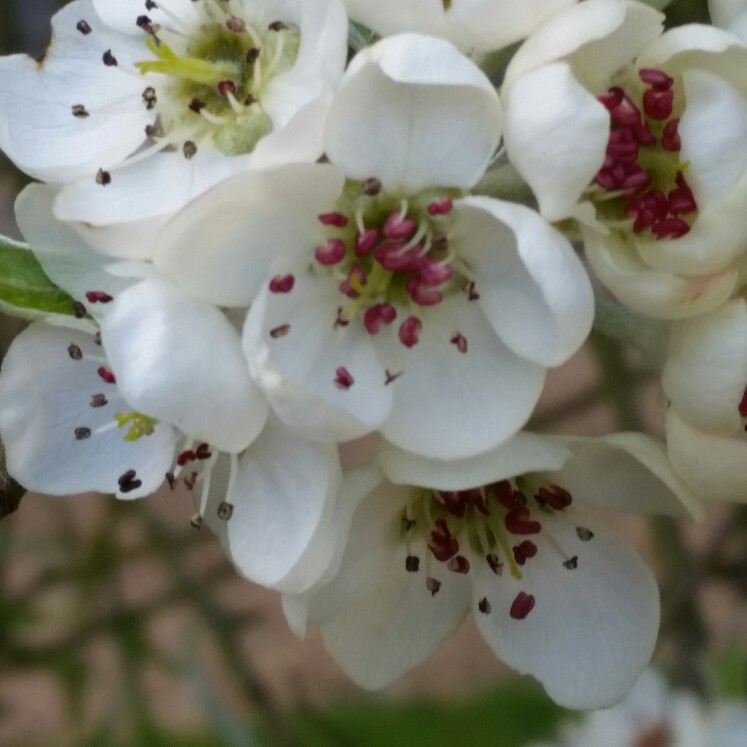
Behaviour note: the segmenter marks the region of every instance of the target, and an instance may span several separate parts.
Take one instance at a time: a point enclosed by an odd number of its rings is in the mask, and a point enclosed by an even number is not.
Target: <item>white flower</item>
[[[464,50],[474,50],[490,51],[499,49],[523,38],[557,11],[578,0],[375,0],[344,0],[350,17],[384,36],[404,32],[417,32],[446,38]]]
[[[747,218],[743,208],[747,192],[747,79],[739,72],[747,66],[747,49],[730,33],[708,26],[687,25],[660,35],[663,15],[642,4],[625,0],[589,0],[557,14],[526,41],[509,64],[503,90],[506,112],[505,138],[510,159],[535,192],[543,215],[553,221],[574,217],[582,223],[586,252],[593,270],[622,302],[649,316],[678,319],[705,312],[727,299],[738,281],[735,266],[747,248]]]
[[[562,738],[553,744],[543,743],[534,747],[601,747],[741,747],[747,732],[747,709],[742,703],[725,701],[708,710],[694,695],[686,692],[674,692],[669,689],[661,676],[653,670],[646,670],[624,699],[613,708],[590,714],[579,724],[570,724],[562,730]]]
[[[713,24],[729,31],[739,37],[747,44],[747,0],[709,0],[708,4],[711,17]]]
[[[707,499],[747,502],[747,358],[747,300],[738,297],[730,300],[714,311],[691,320],[673,323],[667,360],[663,373],[663,389],[671,404],[666,416],[666,430],[669,455],[675,469],[697,494]]]
[[[358,504],[347,543],[341,536],[335,560],[320,584],[305,595],[284,597],[285,614],[294,630],[302,635],[307,619],[320,625],[325,645],[339,665],[358,683],[368,688],[382,688],[421,662],[472,612],[479,630],[496,655],[521,672],[537,677],[556,701],[571,708],[612,705],[631,686],[651,657],[659,622],[659,598],[654,577],[631,548],[602,522],[576,509],[575,501],[606,510],[681,513],[681,500],[696,511],[694,501],[672,472],[662,445],[640,434],[620,434],[603,438],[556,441],[523,432],[500,447],[479,457],[453,462],[424,459],[384,444],[379,460],[383,473],[371,466],[344,476],[344,501]]]
[[[250,1],[184,0],[75,0],[54,15],[52,45],[40,63],[20,54],[0,59],[0,73],[4,82],[0,96],[0,146],[21,169],[38,179],[65,184],[54,208],[59,218],[98,224],[115,224],[168,214],[232,173],[279,163],[316,160],[322,153],[322,128],[332,90],[341,76],[345,63],[347,28],[345,13],[339,0]]]
[[[487,78],[447,41],[406,34],[384,40],[355,57],[330,112],[325,138],[330,165],[277,169],[268,198],[242,209],[245,186],[259,194],[254,177],[240,176],[217,187],[175,218],[169,230],[168,249],[156,262],[196,294],[202,286],[214,304],[251,304],[243,342],[253,372],[282,421],[320,440],[344,441],[377,429],[392,442],[416,452],[437,457],[461,457],[484,451],[516,432],[530,415],[542,386],[546,369],[564,362],[587,337],[593,314],[593,296],[587,275],[569,243],[533,211],[522,206],[467,194],[486,168],[500,137],[499,99]]]

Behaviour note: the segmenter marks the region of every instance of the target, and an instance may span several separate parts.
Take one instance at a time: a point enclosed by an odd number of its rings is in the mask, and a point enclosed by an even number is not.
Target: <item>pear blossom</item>
[[[74,0],[54,15],[52,46],[38,63],[24,54],[0,58],[0,74],[5,82],[0,93],[0,147],[19,168],[37,179],[64,184],[54,207],[59,218],[101,225],[117,224],[165,216],[226,177],[246,169],[297,161],[315,161],[322,153],[322,128],[331,94],[344,69],[347,46],[347,18],[340,0],[307,0],[255,2],[248,0],[146,0]]]
[[[417,32],[445,38],[464,50],[494,51],[525,37],[554,13],[578,0],[378,0],[374,3],[367,0],[344,0],[351,19],[363,24],[383,36],[404,32]]]
[[[742,702],[725,700],[709,707],[688,691],[672,691],[658,672],[651,669],[645,671],[622,701],[613,708],[591,713],[579,723],[568,724],[557,741],[531,745],[531,747],[662,747],[741,747],[747,732],[747,709]]]
[[[319,624],[326,647],[340,667],[359,684],[368,688],[382,688],[421,662],[472,612],[479,631],[494,653],[518,671],[534,675],[559,704],[579,708],[610,706],[628,690],[650,659],[659,626],[659,595],[653,575],[623,539],[597,519],[577,508],[576,500],[596,509],[675,513],[697,509],[697,503],[670,468],[663,445],[641,434],[621,434],[595,439],[557,440],[522,432],[492,451],[465,460],[445,461],[423,458],[384,444],[375,464],[347,474],[342,482],[345,499],[357,505],[348,538],[341,538],[334,562],[321,582],[305,594],[284,596],[284,608],[291,627],[301,636],[308,621]]]
[[[670,403],[666,416],[666,432],[669,455],[674,468],[695,493],[706,499],[747,502],[747,300],[743,297],[735,297],[713,311],[693,319],[673,323],[667,357],[662,377],[663,389]]]
[[[505,140],[509,158],[534,191],[542,214],[553,222],[575,217],[580,223],[587,257],[596,275],[621,302],[646,315],[672,320],[703,313],[725,301],[737,287],[737,265],[747,246],[747,219],[743,208],[747,193],[747,79],[740,73],[747,65],[747,49],[734,34],[709,26],[689,25],[662,32],[663,15],[644,4],[627,0],[590,0],[560,12],[534,33],[511,59],[502,89],[506,111]]]
[[[547,368],[564,362],[587,338],[593,315],[593,296],[587,274],[568,241],[527,207],[468,193],[487,167],[500,138],[501,110],[496,91],[482,72],[447,41],[416,35],[401,35],[386,39],[360,53],[351,63],[330,111],[325,138],[329,164],[286,166],[274,171],[270,198],[262,198],[254,175],[241,175],[219,185],[175,217],[160,239],[155,264],[184,288],[222,306],[251,306],[244,330],[243,345],[252,373],[283,423],[321,440],[345,441],[376,430],[401,447],[436,457],[459,457],[485,451],[516,432],[530,415],[541,389]],[[259,199],[245,202],[246,191]]]

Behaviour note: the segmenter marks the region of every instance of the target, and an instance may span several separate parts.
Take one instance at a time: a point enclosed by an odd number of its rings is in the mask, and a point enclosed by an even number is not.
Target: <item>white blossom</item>
[[[709,0],[708,5],[710,14],[713,24],[729,31],[742,39],[743,43],[747,43],[747,4],[746,0]]]

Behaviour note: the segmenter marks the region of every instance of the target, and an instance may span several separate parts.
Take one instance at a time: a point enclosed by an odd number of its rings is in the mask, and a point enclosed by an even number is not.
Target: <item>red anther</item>
[[[563,510],[572,504],[572,495],[568,491],[557,485],[552,485],[539,488],[536,498],[554,510]]]
[[[612,87],[608,92],[597,97],[600,103],[607,108],[610,112],[620,106],[624,96],[624,91],[618,87]]]
[[[673,79],[661,70],[645,68],[640,70],[639,71],[639,76],[642,81],[649,84],[656,90],[661,91],[671,89],[673,84]]]
[[[437,286],[449,280],[453,274],[451,268],[444,262],[425,257],[422,261],[419,268],[419,279],[423,284],[431,286]]]
[[[531,519],[529,510],[526,507],[520,506],[512,509],[506,514],[504,520],[507,530],[513,534],[521,535],[538,534],[541,530],[541,526],[539,522]]]
[[[210,446],[206,443],[202,443],[198,445],[198,446],[194,453],[195,453],[195,458],[199,460],[206,460],[211,458],[212,454],[210,451]]]
[[[436,495],[443,508],[449,513],[458,518],[463,518],[466,512],[467,504],[459,492],[451,491],[439,491]]]
[[[435,529],[431,532],[430,539],[428,546],[435,558],[442,562],[446,562],[459,553],[459,542],[451,533],[444,519],[437,519],[435,523]]]
[[[114,300],[112,296],[102,291],[87,291],[86,296],[87,300],[91,303],[108,303]]]
[[[415,233],[417,226],[415,222],[407,218],[402,216],[398,211],[389,215],[384,224],[382,231],[385,236],[390,239],[409,239]]]
[[[639,144],[633,132],[630,128],[621,128],[616,130],[611,130],[606,151],[610,165],[619,161],[630,162],[636,162],[639,152]],[[606,160],[605,166],[609,165]]]
[[[339,239],[329,239],[325,245],[317,247],[315,251],[315,257],[319,263],[327,266],[339,263],[346,256],[346,247],[344,242]]]
[[[518,565],[523,566],[528,559],[536,556],[538,550],[536,545],[529,540],[524,540],[518,545],[512,548],[515,559]]]
[[[419,243],[405,250],[406,243],[400,241],[383,241],[374,251],[374,257],[387,271],[394,272],[400,271],[405,272],[415,271],[419,269],[423,261],[422,254],[423,247]]]
[[[747,388],[746,388],[743,396],[738,407],[738,411],[742,417],[747,417]]]
[[[636,128],[642,124],[642,116],[640,110],[630,98],[623,92],[618,104],[610,109],[608,106],[612,120],[621,125]],[[616,90],[610,89],[610,93]]]
[[[669,210],[669,206],[667,198],[663,193],[657,190],[653,190],[646,193],[628,203],[626,207],[626,214],[630,219],[634,221],[632,229],[636,232],[640,232],[665,219]]]
[[[196,454],[191,450],[187,450],[179,454],[176,461],[177,465],[182,467],[196,459]]]
[[[453,208],[453,200],[449,197],[444,197],[430,203],[427,208],[428,214],[432,216],[443,215],[448,214]]]
[[[489,515],[489,510],[486,502],[486,498],[483,490],[478,488],[475,488],[464,491],[460,491],[460,495],[466,504],[474,508],[484,515]]]
[[[686,214],[697,210],[697,205],[693,194],[682,172],[678,172],[676,178],[677,188],[669,192],[668,196],[669,210],[671,214],[676,216]]]
[[[285,324],[274,328],[270,330],[270,337],[273,339],[278,339],[284,337],[289,333],[290,329],[290,324]]]
[[[370,252],[378,242],[379,238],[379,232],[374,228],[369,228],[362,232],[359,232],[356,237],[356,241],[355,252],[357,256],[364,256],[370,253]]]
[[[324,225],[338,227],[346,227],[349,221],[348,217],[341,213],[337,212],[330,212],[318,216],[319,221]]]
[[[396,319],[397,313],[395,308],[389,304],[376,304],[365,311],[363,321],[364,325],[369,334],[374,335],[380,331],[381,324],[390,324]]]
[[[507,509],[509,510],[514,508],[516,504],[513,488],[509,482],[504,480],[495,485],[495,492],[499,502]]]
[[[436,305],[441,302],[443,298],[443,294],[432,286],[422,283],[419,277],[411,277],[405,284],[405,288],[413,301],[419,305],[424,306],[429,306]]]
[[[272,293],[289,293],[294,288],[295,282],[295,277],[290,274],[285,275],[279,275],[272,278],[269,285],[269,288]]]
[[[341,282],[339,286],[340,291],[349,297],[354,299],[358,298],[360,294],[354,287],[351,281],[352,277],[357,279],[359,287],[367,285],[367,280],[364,269],[357,265],[352,265],[349,270],[347,279]]]
[[[643,93],[643,107],[646,114],[653,119],[662,121],[667,119],[672,115],[674,92],[671,90],[661,90],[649,89]]]
[[[510,614],[513,619],[522,620],[526,618],[534,608],[536,601],[534,595],[528,595],[522,591],[517,596],[513,602],[510,610]]]
[[[422,322],[416,317],[410,316],[401,324],[398,333],[400,341],[406,348],[411,348],[419,342],[419,335],[422,328]]]
[[[690,226],[682,219],[672,217],[661,221],[650,228],[659,240],[668,239],[675,239],[685,235],[690,231]]]
[[[640,169],[625,177],[620,187],[627,195],[634,195],[647,187],[650,182],[650,175],[641,169]]]
[[[231,80],[223,80],[218,83],[217,86],[218,93],[222,96],[227,96],[229,93],[232,94],[236,93],[237,89],[236,83]]]
[[[470,569],[470,563],[464,556],[458,555],[447,562],[447,566],[450,571],[461,574],[467,574]]]
[[[103,366],[98,368],[97,372],[100,378],[107,383],[112,384],[116,384],[116,378],[113,372],[109,369]]]
[[[456,333],[451,337],[450,341],[457,349],[461,353],[467,353],[468,347],[467,339],[460,333]]]
[[[466,290],[467,296],[469,301],[477,301],[480,297],[479,293],[475,290],[475,282],[471,281],[467,286]]]
[[[663,149],[672,152],[677,152],[681,150],[681,141],[678,130],[680,120],[677,118],[669,121],[664,127],[661,142]]]
[[[354,383],[354,379],[348,370],[344,367],[338,367],[336,370],[336,376],[334,380],[335,385],[340,389],[347,390],[351,388]]]

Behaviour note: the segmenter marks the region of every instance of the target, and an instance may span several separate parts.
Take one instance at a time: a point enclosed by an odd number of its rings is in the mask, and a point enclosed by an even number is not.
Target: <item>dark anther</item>
[[[489,614],[492,608],[489,602],[485,596],[478,602],[478,608],[481,613],[485,614]]]
[[[83,357],[82,351],[79,346],[71,343],[68,347],[68,352],[71,359],[77,361],[81,360]]]
[[[107,50],[102,57],[103,63],[107,66],[117,66],[118,62],[112,53],[111,50]]]
[[[206,443],[202,443],[194,450],[194,458],[198,460],[206,460],[211,458],[212,454],[210,451],[209,445]]]
[[[134,491],[142,486],[142,482],[140,479],[136,479],[136,471],[131,469],[121,475],[118,481],[120,492],[124,494]]]
[[[591,540],[594,536],[593,532],[587,528],[581,527],[577,527],[576,532],[580,540],[586,542]]]
[[[416,524],[415,520],[409,519],[406,515],[402,517],[402,525],[403,531],[407,532],[411,530]]]
[[[285,336],[289,333],[290,329],[290,324],[286,324],[277,327],[270,330],[270,335],[272,339],[276,339],[281,338]]]
[[[85,440],[91,437],[92,433],[91,429],[87,427],[76,427],[74,433],[76,440],[81,441]]]
[[[88,118],[90,115],[84,105],[80,104],[76,104],[71,107],[71,110],[74,117],[81,119]]]
[[[164,136],[164,132],[159,122],[155,124],[146,125],[145,130],[145,135],[150,139],[156,139]]]
[[[369,178],[364,181],[362,187],[363,193],[369,196],[373,196],[377,195],[381,192],[382,188],[382,182],[377,178]]]
[[[91,396],[90,406],[94,408],[100,408],[105,406],[108,404],[108,400],[104,394],[95,394]]]
[[[203,517],[198,513],[192,516],[190,522],[191,527],[197,530],[201,529],[203,525]]]
[[[245,97],[244,102],[243,102],[246,107],[251,106],[259,101],[251,94],[249,94]]]
[[[87,314],[85,306],[79,301],[74,301],[72,305],[72,311],[75,318],[80,319],[84,318]]]
[[[80,20],[76,25],[77,30],[83,35],[87,35],[91,33],[92,29],[88,22],[84,20]]]
[[[152,110],[157,103],[157,97],[156,92],[154,88],[149,86],[144,90],[142,94],[142,98],[146,106],[147,110]]]
[[[276,21],[269,24],[268,29],[276,32],[289,29],[287,25],[281,21]]]
[[[441,587],[441,582],[434,578],[428,577],[426,580],[426,585],[428,590],[433,597],[437,594]]]
[[[409,555],[411,556],[407,556],[405,565],[406,571],[411,573],[419,571],[420,563],[420,559],[416,556]]]
[[[256,47],[252,47],[247,51],[246,58],[247,63],[254,64],[258,59],[261,53],[260,49]]]
[[[184,157],[188,160],[192,159],[196,154],[198,150],[196,144],[192,141],[188,141],[190,140],[184,142],[183,149],[183,153]]]
[[[107,171],[103,169],[99,169],[96,176],[96,183],[102,186],[106,186],[110,184],[112,180],[111,174]]]
[[[94,336],[94,341],[96,345],[101,346],[102,344],[101,332],[97,331]]]
[[[153,0],[146,0],[145,5],[146,9],[149,10],[153,10],[158,8],[157,3]]]
[[[387,386],[394,382],[401,376],[404,372],[392,373],[386,368],[385,375],[385,385]]]
[[[120,486],[126,485],[136,478],[136,472],[133,468],[124,473],[118,478],[118,482]]]
[[[224,501],[218,506],[217,513],[218,517],[222,520],[227,521],[231,519],[234,511],[234,507],[231,503]]]
[[[501,575],[503,570],[503,564],[497,555],[493,553],[491,553],[486,556],[486,560],[489,566],[493,572],[497,575]]]
[[[244,33],[246,30],[246,23],[241,19],[234,16],[230,16],[226,22],[226,26],[228,30],[234,33]]]
[[[197,98],[193,98],[189,103],[188,108],[195,113],[199,113],[205,106],[204,102]]]
[[[145,15],[142,15],[137,18],[136,23],[142,30],[149,34],[154,35],[157,29],[154,25],[149,17]]]
[[[578,565],[578,556],[573,556],[564,562],[563,565],[567,570],[573,570],[577,569]]]
[[[172,472],[168,472],[165,474],[165,478],[169,486],[172,491],[176,488],[176,480],[175,476]]]

